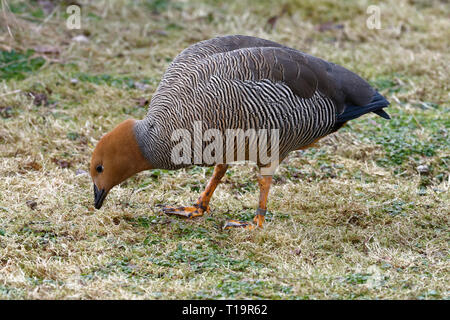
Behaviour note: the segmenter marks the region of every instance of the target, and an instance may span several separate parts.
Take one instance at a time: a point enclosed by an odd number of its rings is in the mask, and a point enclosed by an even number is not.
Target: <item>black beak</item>
[[[99,190],[95,184],[94,185],[94,206],[96,209],[100,209],[107,194],[104,189]]]

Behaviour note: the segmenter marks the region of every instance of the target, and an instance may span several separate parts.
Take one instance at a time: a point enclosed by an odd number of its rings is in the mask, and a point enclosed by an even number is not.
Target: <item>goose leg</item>
[[[259,205],[254,218],[253,223],[234,220],[230,220],[225,224],[224,229],[228,229],[238,227],[242,227],[247,229],[252,230],[257,227],[262,227],[265,220],[265,214],[267,209],[266,204],[267,206],[267,201],[268,195],[272,181],[272,175],[261,175],[258,177],[258,181],[260,189]]]
[[[215,167],[212,178],[211,178],[202,194],[200,196],[197,201],[193,206],[185,207],[175,207],[167,206],[162,209],[163,213],[176,215],[188,218],[192,218],[202,216],[205,212],[209,212],[209,203],[214,191],[221,180],[225,174],[228,166],[225,164],[217,164]]]

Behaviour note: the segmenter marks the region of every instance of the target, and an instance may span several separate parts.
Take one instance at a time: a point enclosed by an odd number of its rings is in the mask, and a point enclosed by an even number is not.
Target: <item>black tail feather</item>
[[[390,119],[391,119],[388,113],[387,113],[382,109],[378,109],[380,110],[372,111],[376,114],[384,118],[389,120]]]
[[[346,105],[344,112],[337,117],[337,123],[343,123],[350,120],[355,119],[369,112],[373,112],[382,117],[386,119],[390,119],[390,116],[382,109],[389,105],[389,103],[380,93],[376,92],[372,99],[370,103],[364,106]]]

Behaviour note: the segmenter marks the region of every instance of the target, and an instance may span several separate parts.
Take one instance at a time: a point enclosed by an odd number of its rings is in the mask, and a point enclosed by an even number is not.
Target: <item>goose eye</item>
[[[103,172],[103,168],[104,169],[102,165],[99,165],[96,167],[96,171],[99,173]]]

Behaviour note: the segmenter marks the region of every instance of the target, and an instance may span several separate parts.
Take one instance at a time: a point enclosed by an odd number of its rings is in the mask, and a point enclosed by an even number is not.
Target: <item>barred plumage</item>
[[[381,110],[389,104],[365,81],[355,74],[337,65],[270,41],[249,36],[224,36],[200,42],[189,47],[177,56],[168,68],[151,102],[146,119],[136,122],[135,131],[138,143],[145,157],[154,165],[160,168],[173,169],[187,165],[172,163],[170,155],[177,142],[171,139],[172,133],[178,129],[187,129],[192,135],[194,122],[201,121],[203,133],[208,129],[217,129],[224,133],[228,129],[279,129],[279,159],[281,160],[291,151],[299,149],[336,130],[347,120],[346,109],[352,109],[351,119],[372,111],[384,117],[388,116]],[[377,103],[369,110],[364,107],[376,99]],[[250,146],[245,145],[246,155]],[[208,144],[203,141],[203,148]]]
[[[168,205],[162,209],[165,213],[192,218],[200,216],[209,211],[209,202],[214,191],[226,172],[228,163],[238,160],[251,160],[256,162],[260,168],[258,179],[260,194],[253,225],[247,222],[227,221],[225,228],[238,227],[252,228],[262,227],[273,173],[279,162],[291,151],[307,147],[320,138],[338,129],[346,122],[369,112],[373,112],[385,118],[390,118],[382,109],[390,104],[365,81],[355,74],[337,65],[270,41],[248,36],[226,36],[203,41],[191,46],[178,55],[168,68],[156,92],[152,98],[146,118],[142,120],[127,119],[101,139],[95,149],[91,160],[90,173],[94,183],[95,207],[99,209],[111,188],[140,171],[151,169],[175,169],[193,164],[209,166],[215,165],[213,176],[193,206],[175,208]]]

